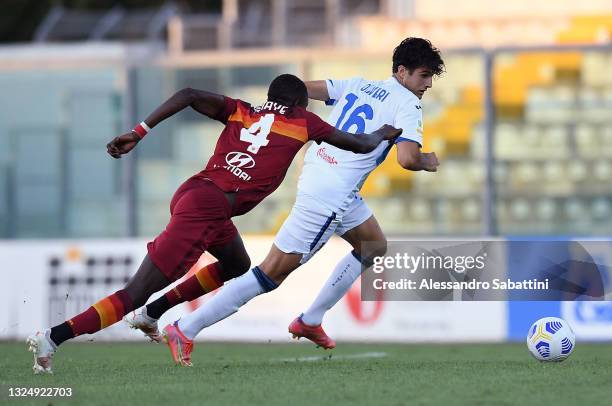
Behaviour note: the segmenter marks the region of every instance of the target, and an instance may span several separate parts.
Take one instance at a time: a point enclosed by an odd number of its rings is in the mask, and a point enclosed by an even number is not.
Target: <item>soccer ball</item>
[[[530,327],[527,338],[527,346],[530,352],[537,360],[544,361],[554,361],[559,362],[565,360],[572,352],[575,346],[575,335],[568,323],[562,319],[554,317],[547,317],[538,320]]]

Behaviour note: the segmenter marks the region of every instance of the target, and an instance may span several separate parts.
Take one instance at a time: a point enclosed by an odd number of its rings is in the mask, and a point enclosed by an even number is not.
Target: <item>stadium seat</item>
[[[165,160],[139,160],[137,172],[138,170],[139,177],[136,183],[137,189],[137,195],[139,199],[149,201],[155,201],[159,203],[166,202],[166,206],[173,193],[177,186],[174,182],[173,174],[174,170],[172,163]]]
[[[172,137],[173,159],[184,164],[196,164],[200,166],[208,157],[212,155],[217,139],[215,135],[219,133],[218,125],[214,124],[211,125],[204,121],[203,123],[185,123],[177,127],[175,132]]]
[[[590,209],[593,219],[598,221],[605,220],[609,221],[612,209],[612,199],[609,197],[600,197],[595,199],[594,199],[591,205]]]
[[[70,205],[70,209],[67,216],[67,228],[71,236],[82,238],[93,237],[104,235],[110,237],[120,237],[125,235],[126,220],[122,202],[116,200],[114,201],[76,201]],[[157,232],[161,231],[160,228]]]
[[[599,160],[594,163],[593,172],[596,181],[605,182],[612,180],[612,168],[609,160]]]
[[[510,207],[512,218],[517,221],[526,221],[529,219],[530,215],[532,209],[530,203],[527,199],[521,198],[517,198],[512,201]]]
[[[558,44],[584,44],[601,43],[609,41],[612,34],[612,15],[593,15],[591,16],[579,16],[571,18],[571,24],[566,30],[559,33],[557,37]]]
[[[612,77],[606,72],[612,61],[612,53],[594,52],[585,52],[581,68],[581,82],[585,85],[592,89],[596,89],[606,85],[612,85]]]
[[[568,198],[563,204],[565,215],[571,220],[578,220],[585,217],[585,214],[589,215],[583,202],[579,199],[575,198]]]
[[[433,215],[432,208],[430,204],[426,199],[420,198],[413,198],[407,206],[409,209],[411,218],[417,221],[423,222],[424,221],[430,221]]]
[[[502,162],[497,162],[494,167],[493,170],[493,174],[495,182],[499,184],[503,185],[508,182],[509,176],[509,170],[508,165]]]
[[[587,174],[588,176],[586,165],[583,161],[574,161],[569,164],[568,169],[569,178],[576,183],[581,182],[587,179]]]
[[[469,222],[473,222],[481,220],[481,208],[479,202],[475,199],[466,199],[462,204],[461,211],[462,217],[465,221]]]
[[[543,174],[546,182],[554,183],[558,182],[563,179],[566,175],[565,174],[565,169],[560,161],[549,161],[544,164],[543,170]]]
[[[539,221],[546,222],[554,220],[557,214],[557,206],[554,199],[549,198],[543,198],[538,200],[536,204],[536,214]]]
[[[170,218],[169,205],[169,200],[162,201],[157,199],[153,200],[142,199],[138,201],[138,206],[136,212],[136,219],[138,226],[138,235],[150,238],[158,235],[162,231],[164,230]]]

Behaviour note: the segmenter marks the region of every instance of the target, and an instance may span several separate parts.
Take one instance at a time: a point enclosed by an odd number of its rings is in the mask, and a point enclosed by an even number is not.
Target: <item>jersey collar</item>
[[[399,83],[399,81],[392,75],[385,81],[387,82],[392,86],[399,88],[399,91],[410,96],[415,99],[419,104],[420,105],[421,104],[421,100],[412,92]]]

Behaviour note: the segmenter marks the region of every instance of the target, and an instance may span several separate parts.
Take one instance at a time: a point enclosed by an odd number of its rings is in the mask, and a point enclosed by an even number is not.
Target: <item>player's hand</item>
[[[397,129],[392,126],[388,125],[384,125],[374,132],[382,136],[383,141],[384,140],[391,141],[398,137],[402,132],[402,129]]]
[[[114,138],[114,139],[107,144],[107,150],[108,154],[117,159],[121,158],[121,155],[125,154],[131,151],[136,145],[140,140],[137,134],[133,132],[130,132]]]
[[[423,169],[424,170],[430,172],[436,172],[438,167],[440,164],[436,155],[434,151],[430,153],[421,153],[421,161]]]

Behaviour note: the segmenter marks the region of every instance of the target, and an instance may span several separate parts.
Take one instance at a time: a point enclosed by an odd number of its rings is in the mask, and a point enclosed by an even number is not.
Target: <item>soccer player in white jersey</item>
[[[194,312],[165,327],[163,333],[164,340],[170,347],[175,362],[182,364],[181,359],[189,359],[193,346],[193,338],[203,329],[231,315],[255,296],[275,289],[291,272],[310,259],[336,232],[353,246],[353,251],[340,261],[310,308],[290,324],[289,330],[295,337],[305,337],[324,348],[334,348],[335,342],[325,334],[321,326],[324,313],[342,297],[361,273],[362,264],[369,266],[373,257],[386,252],[386,239],[371,211],[358,193],[367,177],[385,158],[392,147],[396,144],[399,164],[407,170],[436,171],[439,164],[434,153],[421,153],[422,135],[422,113],[420,99],[432,85],[432,78],[443,73],[444,64],[439,52],[428,40],[417,38],[407,38],[396,47],[393,54],[392,77],[382,81],[370,81],[362,78],[307,82],[309,97],[327,102],[335,106],[328,120],[338,128],[351,133],[369,132],[386,123],[402,129],[402,134],[393,142],[384,142],[371,153],[359,155],[345,152],[328,144],[312,145],[307,152],[294,207],[278,233],[267,257],[259,266],[230,282],[216,295]],[[130,323],[133,327],[151,330],[155,321],[142,316]],[[362,241],[378,242],[375,252],[362,252]]]
[[[362,272],[362,265],[370,266],[373,256],[384,255],[386,248],[386,238],[372,212],[358,192],[368,176],[386,157],[393,144],[382,144],[374,151],[366,155],[347,154],[333,146],[324,144],[312,145],[307,152],[303,169],[298,186],[298,198],[295,206],[318,202],[328,209],[342,214],[340,223],[333,231],[352,245],[353,250],[340,260],[310,307],[290,324],[289,331],[295,337],[305,337],[324,348],[335,348],[335,342],[327,336],[321,326],[324,314],[342,298]],[[404,130],[396,142],[398,163],[406,170],[435,172],[439,164],[435,153],[421,153],[423,132],[421,98],[432,85],[433,76],[439,76],[444,70],[444,63],[438,50],[427,40],[419,38],[407,38],[396,47],[393,54],[392,76],[385,81],[371,81],[361,78],[306,82],[310,98],[336,105],[327,122],[351,132],[388,123]],[[301,221],[298,215],[290,216],[276,237],[275,244],[285,252],[299,241],[293,238],[304,238],[296,231],[296,222]],[[362,252],[362,242],[375,242],[368,246],[373,252]],[[311,256],[320,246],[305,255]]]

